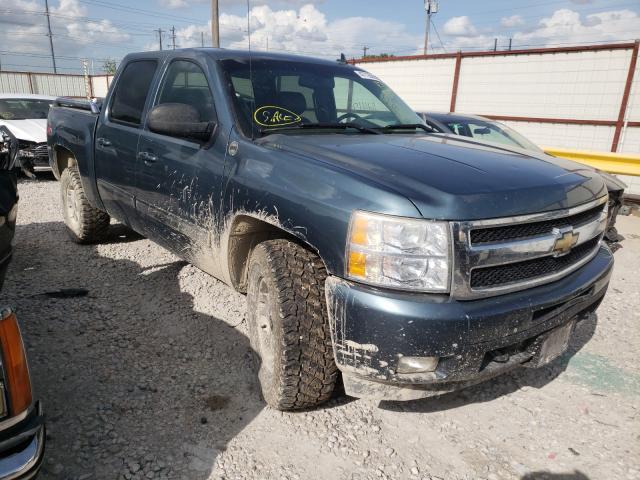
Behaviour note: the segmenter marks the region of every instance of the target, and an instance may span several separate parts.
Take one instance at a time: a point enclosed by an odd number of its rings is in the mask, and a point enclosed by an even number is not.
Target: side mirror
[[[166,103],[154,107],[149,113],[148,124],[150,130],[155,133],[181,138],[186,138],[206,142],[211,137],[215,124],[212,122],[204,122],[200,121],[199,113],[193,106],[181,103]]]

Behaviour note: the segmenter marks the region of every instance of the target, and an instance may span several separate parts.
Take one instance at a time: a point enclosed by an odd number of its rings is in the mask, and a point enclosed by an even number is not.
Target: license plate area
[[[541,342],[539,351],[532,361],[536,367],[539,367],[547,364],[554,360],[561,355],[567,350],[572,333],[576,322],[574,319],[565,324],[550,331],[544,334],[540,338]]]

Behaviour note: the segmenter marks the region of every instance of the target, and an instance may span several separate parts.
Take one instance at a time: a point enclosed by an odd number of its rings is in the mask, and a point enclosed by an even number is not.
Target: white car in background
[[[5,125],[19,141],[19,148],[18,159],[25,167],[30,164],[35,171],[50,170],[48,159],[46,130],[47,126],[47,117],[50,106],[57,97],[31,94],[0,94],[0,125]]]

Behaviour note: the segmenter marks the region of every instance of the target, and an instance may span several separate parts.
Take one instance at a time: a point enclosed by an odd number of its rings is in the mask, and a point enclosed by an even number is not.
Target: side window
[[[146,60],[142,61],[134,61],[126,66],[117,84],[110,110],[110,119],[135,125],[140,125],[143,111],[150,87],[152,81],[156,70],[157,64],[155,60]]]
[[[199,122],[207,122],[215,120],[215,112],[213,98],[207,79],[202,69],[195,63],[188,61],[179,60],[172,63],[169,67],[162,85],[160,94],[158,104],[173,103],[180,103],[189,105],[193,107],[198,111],[200,117]]]

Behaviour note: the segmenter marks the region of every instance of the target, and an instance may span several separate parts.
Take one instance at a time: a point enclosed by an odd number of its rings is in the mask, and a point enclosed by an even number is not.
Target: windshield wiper
[[[319,129],[337,129],[341,130],[354,129],[362,133],[374,134],[378,135],[382,133],[379,130],[367,127],[350,122],[346,123],[341,123],[319,122],[317,123],[311,123],[301,124],[279,127],[268,128],[260,130],[260,133],[276,133],[281,131],[290,130]]]
[[[439,133],[434,129],[424,124],[418,123],[413,124],[395,124],[386,126],[381,128],[382,131],[399,130],[412,130],[421,129],[429,133]]]

